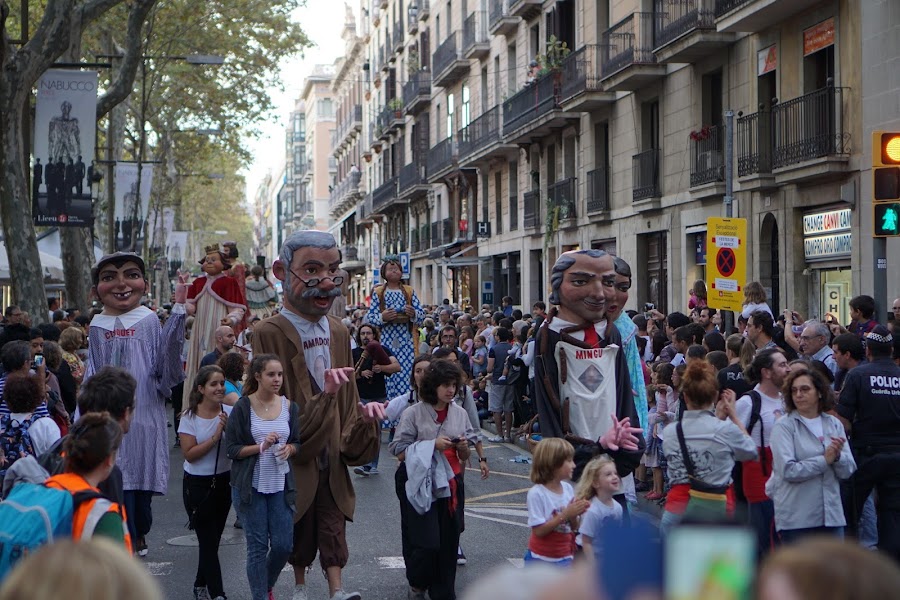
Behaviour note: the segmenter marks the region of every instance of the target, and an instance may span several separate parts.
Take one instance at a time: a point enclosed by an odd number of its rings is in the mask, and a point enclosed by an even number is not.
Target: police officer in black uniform
[[[866,335],[866,357],[868,361],[851,370],[846,376],[837,407],[838,414],[849,428],[851,446],[858,468],[852,479],[852,492],[848,508],[848,529],[855,534],[863,504],[873,488],[877,491],[878,546],[900,563],[900,367],[891,360],[893,336],[885,326],[878,325]]]

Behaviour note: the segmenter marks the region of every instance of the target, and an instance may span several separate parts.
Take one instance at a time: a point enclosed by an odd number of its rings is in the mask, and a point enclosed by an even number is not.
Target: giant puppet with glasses
[[[234,258],[230,256],[230,250],[223,245],[213,244],[205,247],[204,258],[199,261],[203,275],[195,279],[189,287],[185,306],[188,315],[194,318],[190,333],[185,371],[186,381],[192,382],[199,368],[200,360],[215,348],[215,331],[221,326],[226,325],[232,327],[236,334],[240,333],[240,327],[247,309],[243,293],[236,279],[225,274]],[[186,385],[183,394],[183,406],[188,406],[188,398],[191,392],[190,385]]]
[[[254,353],[278,355],[284,368],[284,396],[300,405],[300,452],[292,458],[297,490],[293,550],[289,562],[293,565],[297,587],[294,597],[306,597],[306,571],[317,555],[328,580],[330,597],[349,600],[360,595],[342,591],[341,573],[349,558],[344,524],[354,516],[355,495],[347,467],[369,464],[379,451],[379,423],[384,417],[384,406],[379,403],[360,404],[352,362],[349,331],[338,318],[329,314],[335,298],[340,296],[344,275],[340,269],[341,253],[332,234],[318,231],[296,231],[286,239],[272,268],[274,276],[283,282],[283,311],[257,324],[254,333]]]
[[[614,302],[616,277],[613,257],[602,250],[579,250],[563,253],[552,267],[550,302],[554,305],[536,335],[535,385],[541,432],[544,437],[561,437],[570,441],[576,449],[576,480],[584,465],[594,456],[605,453],[613,458],[621,476],[627,476],[638,464],[644,447],[621,335],[607,317],[607,303]]]

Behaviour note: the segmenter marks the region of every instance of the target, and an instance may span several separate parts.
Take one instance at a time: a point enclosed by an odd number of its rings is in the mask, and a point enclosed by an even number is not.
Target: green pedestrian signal
[[[879,237],[900,236],[900,202],[895,203],[878,203],[874,204],[874,236]]]

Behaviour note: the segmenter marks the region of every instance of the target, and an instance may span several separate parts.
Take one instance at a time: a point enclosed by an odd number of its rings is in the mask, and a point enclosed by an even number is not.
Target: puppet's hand
[[[355,371],[353,367],[343,367],[325,370],[325,376],[324,393],[336,394],[342,386],[350,381],[350,377],[355,377]]]
[[[617,420],[615,415],[611,415],[612,425],[608,431],[602,435],[598,441],[601,446],[605,449],[615,451],[621,449],[630,451],[634,451],[638,449],[638,438],[635,436],[643,430],[630,426],[630,418],[626,417],[621,420]]]
[[[358,405],[359,413],[360,417],[367,423],[378,422],[384,421],[386,417],[385,408],[383,404],[379,402],[370,402],[364,405],[361,401]]]
[[[183,272],[179,269],[177,272],[177,282],[175,288],[174,295],[175,303],[180,304],[184,304],[187,298],[188,286],[187,284],[190,274],[189,272]]]

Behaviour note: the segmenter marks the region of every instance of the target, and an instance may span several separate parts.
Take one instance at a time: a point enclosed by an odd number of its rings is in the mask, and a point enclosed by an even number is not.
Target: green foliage
[[[565,59],[571,53],[571,49],[569,49],[566,42],[558,40],[555,35],[551,35],[546,44],[546,53],[538,55],[538,61],[541,67],[538,76],[542,76],[548,73],[560,70]]]

